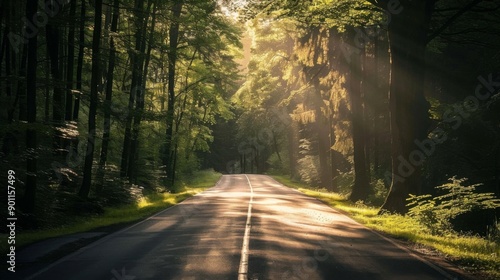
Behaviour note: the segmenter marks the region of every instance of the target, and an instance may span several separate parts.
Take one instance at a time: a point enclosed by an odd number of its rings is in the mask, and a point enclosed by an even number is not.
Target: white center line
[[[251,222],[252,207],[253,199],[253,188],[251,183],[247,175],[244,175],[246,178],[250,188],[250,199],[248,207],[247,217],[245,231],[244,236],[241,253],[241,257],[239,267],[238,276],[238,280],[247,280],[248,266],[249,243],[250,236]]]

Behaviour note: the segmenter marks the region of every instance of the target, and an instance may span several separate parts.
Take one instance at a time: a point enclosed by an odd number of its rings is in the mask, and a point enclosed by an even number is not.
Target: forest
[[[314,0],[310,1],[150,0],[1,0],[0,5],[0,168],[4,186],[15,175],[16,212],[23,231],[58,226],[55,217],[65,214],[98,215],[108,206],[130,203],[139,192],[175,192],[178,182],[208,168],[220,173],[251,173],[285,175],[296,181],[343,195],[350,201],[377,207],[379,212],[415,215],[430,223],[448,218],[441,226],[484,236],[500,233],[500,69],[500,2],[491,0]],[[2,194],[2,204],[8,200],[5,190]]]

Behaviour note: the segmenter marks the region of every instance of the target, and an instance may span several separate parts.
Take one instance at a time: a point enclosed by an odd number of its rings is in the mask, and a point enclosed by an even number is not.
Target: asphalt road
[[[211,189],[128,228],[105,237],[65,257],[36,273],[27,279],[123,280],[144,279],[284,279],[288,280],[297,279],[452,279],[433,265],[425,261],[320,202],[281,185],[269,177],[261,175],[226,175]]]

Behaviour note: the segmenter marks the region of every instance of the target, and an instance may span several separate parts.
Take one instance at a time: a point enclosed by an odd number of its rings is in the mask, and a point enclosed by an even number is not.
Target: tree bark
[[[137,40],[139,51],[140,56],[138,60],[137,79],[138,83],[136,87],[140,88],[134,92],[136,92],[136,108],[134,116],[131,137],[131,142],[129,156],[128,175],[130,180],[132,181],[136,179],[136,174],[137,162],[139,158],[139,139],[140,125],[142,121],[145,101],[146,86],[147,74],[147,68],[149,65],[151,47],[146,54],[147,19],[142,24],[140,33]],[[149,15],[151,8],[151,4],[153,4],[153,14],[152,16],[149,43],[151,45],[153,39],[154,29],[156,22],[156,1],[152,0],[148,1],[148,3],[145,18]]]
[[[22,81],[24,76],[25,78],[26,76],[26,67],[27,63],[28,49],[27,45],[23,45],[23,52],[21,62],[21,64],[19,68],[19,79],[20,77],[17,87],[17,93],[16,97],[18,104],[19,112],[18,119],[23,121],[27,121],[28,118],[27,113],[27,93],[26,84]]]
[[[141,76],[142,72],[143,51],[142,44],[144,39],[143,32],[143,25],[145,24],[144,6],[144,0],[136,0],[134,7],[134,15],[135,19],[134,23],[135,31],[135,50],[131,56],[132,66],[132,75],[130,92],[128,110],[125,127],[124,139],[120,172],[121,177],[130,177],[130,172],[134,169],[133,157],[131,154],[134,147],[132,147],[134,135],[132,129],[135,114],[137,113],[137,103],[141,97],[142,85],[142,80]]]
[[[177,51],[179,36],[180,17],[183,5],[183,1],[175,1],[172,8],[172,22],[169,29],[169,42],[168,63],[168,92],[167,115],[167,120],[166,139],[164,149],[163,163],[165,166],[167,175],[167,179],[166,183],[167,187],[172,187],[174,183],[174,175],[175,171],[174,166],[174,162],[172,150],[173,144],[174,107],[175,103],[175,81],[176,73]]]
[[[392,164],[391,185],[389,193],[380,211],[403,213],[407,212],[406,199],[410,193],[418,194],[420,189],[421,165],[425,159],[418,156],[419,149],[415,143],[415,139],[421,141],[427,138],[427,129],[429,124],[428,113],[429,106],[424,96],[423,89],[425,70],[425,49],[430,16],[435,1],[408,1],[401,4],[404,8],[403,12],[392,16],[392,20],[389,25],[389,32],[391,56],[390,114],[391,130],[391,158]]]
[[[109,63],[107,71],[106,81],[104,112],[103,136],[100,155],[99,161],[98,174],[99,180],[98,191],[102,190],[103,185],[104,173],[105,166],[107,161],[110,136],[111,128],[111,106],[113,90],[114,70],[115,66],[116,50],[115,42],[114,38],[114,34],[117,30],[119,14],[119,0],[113,0],[113,13],[111,22],[110,33],[110,38]]]
[[[330,158],[331,178],[330,191],[333,192],[338,192],[338,188],[337,177],[340,175],[337,167],[337,163],[336,159],[335,154],[336,151],[332,148],[335,144],[336,140],[336,137],[333,122],[333,109],[330,103],[329,107],[329,127],[330,131],[329,138],[329,147],[330,145],[329,154]],[[332,100],[329,102],[332,103]]]
[[[91,185],[92,175],[92,169],[96,131],[96,118],[98,98],[98,88],[101,76],[100,55],[100,47],[102,19],[102,0],[95,0],[95,7],[94,28],[92,42],[92,69],[91,86],[89,110],[88,129],[87,146],[86,151],[83,177],[83,181],[78,195],[83,198],[87,198],[89,194]]]
[[[290,175],[291,179],[298,179],[299,177],[297,167],[297,163],[299,156],[298,148],[299,142],[298,138],[299,130],[297,122],[291,119],[290,120],[290,125],[288,129],[287,130],[288,147],[288,151],[290,171]]]
[[[351,56],[351,72],[349,76],[350,86],[349,94],[351,103],[352,134],[353,144],[354,167],[355,177],[354,182],[349,200],[353,201],[364,200],[367,198],[370,193],[370,187],[368,178],[365,148],[365,128],[362,90],[363,78],[363,72],[361,59],[365,53],[365,46],[362,46],[359,52],[354,51]]]
[[[72,92],[73,88],[74,63],[75,35],[75,26],[76,22],[75,18],[76,10],[76,0],[70,2],[69,18],[70,19],[68,35],[67,58],[66,84],[65,111],[65,121],[71,121],[73,116],[73,96]]]
[[[36,121],[36,91],[37,57],[37,34],[28,39],[26,83],[27,109],[27,114],[28,128],[26,132],[26,147],[28,151],[26,175],[26,187],[24,197],[24,212],[32,214],[36,211],[35,210],[37,183],[37,135],[36,130],[33,126]],[[26,19],[32,19],[37,14],[38,0],[31,0],[26,2]]]
[[[77,94],[74,101],[73,116],[73,121],[78,121],[79,113],[80,101],[80,97],[82,89],[82,78],[83,62],[85,43],[85,19],[86,9],[85,0],[82,0],[81,5],[80,15],[79,38],[79,47],[77,63],[76,80],[76,86]]]
[[[328,124],[329,123],[325,118],[323,111],[324,103],[321,93],[319,90],[319,85],[315,85],[314,102],[315,120],[314,127],[315,127],[318,144],[318,152],[320,167],[319,173],[322,186],[326,187],[328,189],[332,189],[332,177],[330,163],[329,158],[330,152],[330,140],[329,136],[330,132]]]
[[[46,32],[47,48],[50,60],[50,68],[51,74],[53,81],[53,102],[52,119],[55,125],[60,125],[63,119],[63,112],[62,91],[60,87],[61,79],[61,70],[59,67],[59,49],[60,31],[57,27],[52,24],[47,24],[46,28]]]

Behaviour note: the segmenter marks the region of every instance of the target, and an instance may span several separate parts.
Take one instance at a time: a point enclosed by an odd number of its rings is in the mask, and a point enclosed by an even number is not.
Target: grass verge
[[[304,184],[291,180],[284,176],[273,176],[274,179],[287,186],[296,189],[309,196],[317,198],[330,206],[340,210],[359,222],[370,228],[384,233],[398,239],[421,245],[435,250],[452,262],[465,270],[478,275],[482,278],[493,279],[500,279],[500,243],[477,236],[462,235],[457,233],[451,233],[445,236],[432,235],[429,230],[415,220],[407,216],[388,214],[378,215],[378,208],[367,206],[361,203],[352,203],[340,194],[329,192],[324,189],[317,189],[308,187]]]
[[[111,208],[106,208],[102,215],[87,217],[75,217],[73,222],[67,225],[60,227],[33,231],[17,232],[16,237],[16,250],[19,250],[28,245],[42,240],[76,233],[94,231],[112,232],[121,228],[139,221],[160,211],[166,209],[179,203],[186,199],[195,195],[214,185],[222,175],[211,170],[204,170],[196,173],[188,179],[179,182],[175,187],[175,193],[162,193],[152,192],[146,194],[135,203]],[[7,252],[7,234],[2,234],[0,248],[0,252]]]

